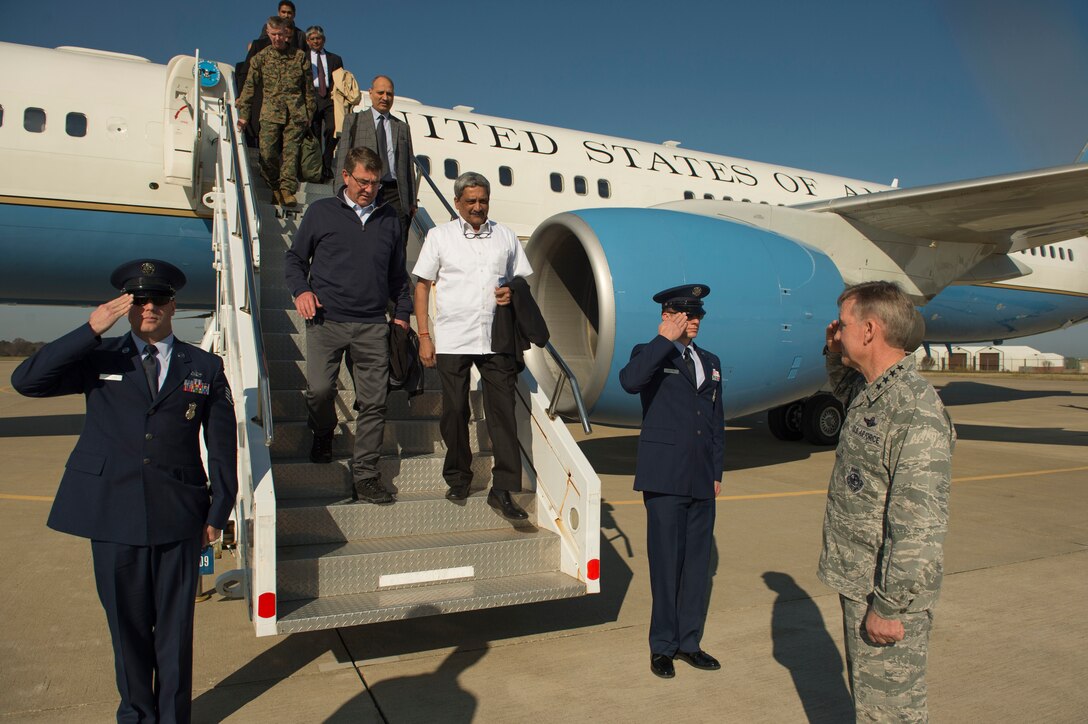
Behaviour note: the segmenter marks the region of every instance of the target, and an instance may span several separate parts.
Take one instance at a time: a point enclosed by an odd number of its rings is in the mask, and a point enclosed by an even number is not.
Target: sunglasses
[[[174,298],[170,295],[158,294],[151,295],[147,294],[133,294],[133,305],[140,307],[144,306],[149,302],[158,307],[165,306]]]

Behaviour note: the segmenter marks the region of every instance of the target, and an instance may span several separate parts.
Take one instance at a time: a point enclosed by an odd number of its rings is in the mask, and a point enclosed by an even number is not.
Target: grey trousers
[[[306,365],[308,422],[315,435],[331,434],[338,424],[335,403],[337,392],[336,384],[342,357],[346,351],[351,362],[357,409],[352,469],[354,483],[380,478],[378,463],[380,457],[385,423],[389,357],[387,323],[356,323],[324,320],[306,327]]]

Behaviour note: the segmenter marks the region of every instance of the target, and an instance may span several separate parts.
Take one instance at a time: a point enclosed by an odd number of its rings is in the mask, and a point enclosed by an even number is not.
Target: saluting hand
[[[133,295],[125,293],[118,297],[97,307],[90,315],[89,323],[96,336],[100,336],[107,331],[122,317],[126,316],[133,303]]]
[[[687,315],[683,313],[666,313],[658,329],[658,334],[671,341],[675,341],[683,335],[687,328]]]
[[[841,322],[837,319],[831,322],[826,328],[825,339],[828,354],[841,356],[842,350],[841,343],[837,340],[837,336]]]

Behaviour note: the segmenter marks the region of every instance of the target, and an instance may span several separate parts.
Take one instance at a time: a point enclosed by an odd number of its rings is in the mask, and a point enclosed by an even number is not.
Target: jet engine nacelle
[[[559,214],[542,222],[525,247],[535,273],[530,278],[531,290],[549,325],[552,343],[577,376],[592,419],[603,424],[638,425],[642,419],[639,398],[623,391],[617,377],[635,345],[653,339],[660,321],[660,306],[651,299],[661,289],[684,283],[704,283],[712,289],[705,303],[707,313],[696,343],[720,356],[726,416],[735,417],[781,405],[811,395],[827,380],[822,353],[826,324],[837,316],[836,300],[843,288],[842,276],[827,255],[804,243],[743,223],[671,210],[630,208],[586,210]],[[546,352],[533,346],[525,361],[544,390],[552,391],[557,369]],[[568,415],[576,410],[572,398],[565,392],[559,409]]]

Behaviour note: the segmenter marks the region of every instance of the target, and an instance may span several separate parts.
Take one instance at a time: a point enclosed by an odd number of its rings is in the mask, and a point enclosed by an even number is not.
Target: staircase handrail
[[[256,207],[248,172],[248,166],[240,162],[240,135],[237,131],[232,104],[228,103],[224,108],[231,152],[230,157],[229,174],[225,177],[234,190],[236,198],[236,223],[230,232],[232,236],[240,238],[245,269],[245,298],[238,309],[249,315],[253,329],[258,377],[258,391],[260,410],[257,420],[264,432],[264,444],[271,447],[274,437],[274,429],[271,405],[271,392],[267,360],[264,346],[262,326],[254,273],[255,264],[253,250],[259,243],[257,237],[250,227],[250,216],[256,217]]]
[[[558,367],[561,373],[557,375],[555,388],[547,410],[548,417],[553,420],[558,416],[556,409],[565,382],[569,380],[576,405],[579,419],[586,434],[592,434],[592,428],[577,379],[573,372],[549,340],[544,347]]]

